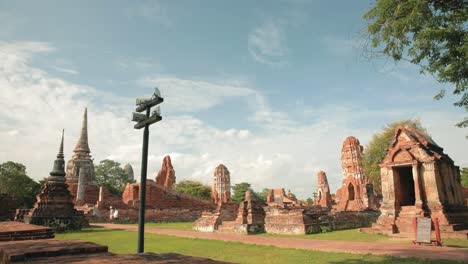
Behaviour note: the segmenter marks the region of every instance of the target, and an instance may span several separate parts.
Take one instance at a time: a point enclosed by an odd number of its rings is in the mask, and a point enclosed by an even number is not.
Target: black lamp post
[[[151,107],[158,105],[164,101],[160,94],[159,89],[155,87],[155,91],[151,98],[136,98],[136,113],[133,113],[132,120],[138,123],[133,127],[136,129],[144,128],[143,141],[142,159],[141,172],[140,191],[138,237],[138,244],[137,253],[139,254],[144,252],[144,233],[146,194],[147,163],[148,159],[149,128],[150,125],[162,120],[159,106],[150,114]],[[140,113],[146,111],[145,115]]]

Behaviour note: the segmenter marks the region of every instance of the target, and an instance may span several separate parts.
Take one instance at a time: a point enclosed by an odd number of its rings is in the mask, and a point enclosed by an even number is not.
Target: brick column
[[[415,207],[420,210],[422,210],[422,200],[421,191],[419,171],[419,164],[417,160],[415,160],[413,161],[412,170],[413,178],[414,182],[415,194]]]

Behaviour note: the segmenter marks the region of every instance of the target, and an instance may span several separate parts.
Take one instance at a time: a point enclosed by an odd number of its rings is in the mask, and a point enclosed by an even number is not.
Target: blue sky
[[[431,97],[444,87],[429,76],[420,75],[418,68],[407,63],[396,64],[388,60],[364,57],[366,48],[365,22],[361,17],[372,5],[373,1],[283,1],[125,1],[0,1],[0,64],[1,140],[0,161],[13,159],[27,165],[29,174],[37,179],[47,176],[56,147],[60,128],[65,127],[69,156],[76,141],[82,110],[89,107],[91,149],[96,161],[111,157],[122,163],[131,162],[138,174],[141,134],[131,129],[130,114],[136,97],[151,94],[153,86],[159,86],[166,101],[162,106],[164,121],[155,126],[151,136],[149,173],[153,175],[159,169],[161,156],[172,154],[178,180],[193,178],[210,184],[214,167],[222,161],[231,171],[233,183],[248,181],[256,188],[286,187],[305,199],[315,189],[316,173],[322,169],[326,171],[333,190],[340,186],[341,174],[339,157],[342,140],[353,134],[365,145],[373,134],[389,122],[405,118],[420,118],[433,137],[459,165],[468,166],[466,131],[452,126],[467,114],[451,105],[456,100],[450,96],[442,101],[434,101]],[[33,122],[30,113],[35,113]]]

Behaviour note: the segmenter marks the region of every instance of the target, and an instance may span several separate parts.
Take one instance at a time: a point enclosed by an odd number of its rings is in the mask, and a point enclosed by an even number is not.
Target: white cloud
[[[58,71],[73,75],[78,75],[79,73],[78,71],[71,69],[60,67],[54,66],[53,68]]]
[[[374,129],[364,128],[352,128],[363,118],[387,118],[383,109],[381,113],[358,112],[356,108],[329,106],[313,113],[313,118],[300,123],[294,121],[285,113],[272,111],[265,97],[252,88],[173,78],[149,78],[148,83],[164,86],[165,105],[172,101],[187,104],[183,100],[199,104],[187,107],[187,111],[207,109],[223,102],[226,98],[239,97],[250,97],[257,107],[250,107],[253,117],[259,112],[256,122],[265,126],[283,124],[283,129],[267,129],[263,131],[247,130],[234,127],[225,130],[217,128],[186,113],[165,113],[163,121],[152,126],[150,136],[148,178],[154,178],[161,165],[162,156],[171,154],[176,172],[177,180],[196,179],[210,185],[214,168],[220,163],[224,163],[231,172],[231,180],[233,184],[244,181],[252,183],[255,189],[284,187],[304,198],[312,195],[316,185],[316,173],[320,170],[326,170],[332,190],[336,190],[341,181],[340,152],[342,142],[348,135],[355,135],[365,145],[373,133],[378,131],[384,123],[376,124]],[[134,130],[129,114],[133,110],[134,99],[101,92],[92,88],[57,78],[42,70],[30,66],[30,59],[35,53],[53,50],[48,44],[20,43],[0,44],[0,147],[0,161],[13,160],[25,164],[29,174],[37,180],[49,175],[58,147],[61,129],[65,127],[65,147],[66,159],[70,158],[78,137],[83,109],[88,106],[90,148],[96,162],[108,157],[124,164],[129,162],[133,165],[136,175],[140,175],[142,130]],[[419,113],[433,137],[459,165],[468,166],[468,161],[464,152],[468,147],[464,131],[451,125],[461,117],[449,113]]]
[[[279,24],[279,22],[270,19],[263,22],[263,24],[253,29],[248,37],[248,50],[251,56],[258,62],[272,66],[285,66],[287,63],[287,57],[290,52],[287,46],[284,30]]]
[[[252,88],[245,86],[240,86],[236,84],[226,83],[215,83],[202,81],[182,79],[174,77],[147,77],[139,81],[139,83],[144,86],[153,86],[164,87],[162,92],[165,99],[164,107],[169,113],[184,112],[194,112],[210,108],[218,104],[227,98],[234,97],[244,97],[252,95],[256,93]]]

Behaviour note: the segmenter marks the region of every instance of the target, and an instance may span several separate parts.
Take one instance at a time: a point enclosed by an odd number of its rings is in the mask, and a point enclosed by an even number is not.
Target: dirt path
[[[339,252],[359,254],[391,255],[401,257],[409,257],[433,259],[461,260],[468,263],[468,249],[464,248],[438,247],[397,244],[361,242],[322,240],[291,238],[266,237],[219,233],[207,233],[192,231],[187,231],[157,228],[153,227],[146,227],[144,232],[150,233],[190,238],[195,238],[217,240],[241,242],[251,244],[278,246],[276,247],[313,250],[329,252]],[[94,225],[107,228],[137,231],[138,226],[134,225],[106,224],[96,224]]]

